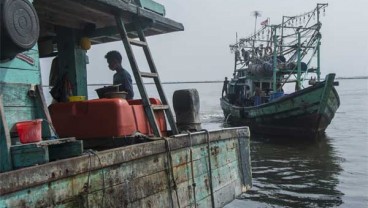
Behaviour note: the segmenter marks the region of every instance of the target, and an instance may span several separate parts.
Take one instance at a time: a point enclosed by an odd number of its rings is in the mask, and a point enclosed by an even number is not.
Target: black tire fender
[[[9,58],[13,58],[16,54],[30,49],[36,44],[38,40],[40,27],[39,26],[39,20],[36,11],[31,3],[27,0],[1,0],[0,14],[1,16],[0,26],[1,30],[1,59]]]

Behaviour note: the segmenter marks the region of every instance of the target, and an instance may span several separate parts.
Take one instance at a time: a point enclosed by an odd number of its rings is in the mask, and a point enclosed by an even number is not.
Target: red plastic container
[[[138,100],[128,100],[128,102],[131,106],[134,114],[136,124],[138,132],[148,135],[152,135],[153,131],[146,116],[143,105],[142,104],[142,100],[140,99]],[[167,128],[166,124],[165,115],[163,111],[157,111],[155,112],[154,112],[156,120],[156,121],[163,136],[167,135],[166,134]],[[161,105],[161,103],[159,99],[154,98],[150,98],[150,101],[152,105]]]
[[[29,143],[40,142],[42,139],[42,134],[41,127],[42,119],[35,119],[37,120],[24,121],[16,123],[16,127],[19,138],[21,143],[24,144]]]
[[[49,107],[50,114],[55,128],[60,137],[75,137],[79,139],[89,139],[98,138],[117,137],[131,135],[136,131],[135,119],[131,107],[125,99],[115,98],[109,99],[100,99],[76,102],[58,103],[51,104]]]
[[[49,107],[50,114],[55,128],[59,136],[64,137],[75,137],[79,139],[95,139],[128,136],[137,131],[146,135],[153,134],[149,124],[142,104],[142,100],[127,100],[118,98],[104,99],[100,99],[76,102],[60,103],[51,104]],[[166,124],[165,115],[163,111],[155,112],[155,117],[161,131],[166,134],[167,129]],[[161,104],[160,100],[151,98],[151,104]]]

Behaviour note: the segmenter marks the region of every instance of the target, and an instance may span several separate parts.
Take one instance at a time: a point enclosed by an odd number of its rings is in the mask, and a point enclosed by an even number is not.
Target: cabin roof
[[[121,0],[34,0],[33,4],[37,12],[40,22],[41,28],[40,35],[40,39],[55,36],[55,26],[62,26],[89,32],[87,37],[90,37],[92,44],[97,44],[121,40],[121,39],[116,26],[115,15],[118,14],[122,15],[122,16],[128,32],[133,30],[133,26],[128,24],[137,20],[138,17],[145,27],[145,35],[149,36],[184,30],[184,28],[182,24],[149,10],[143,8],[132,3],[128,3]],[[134,33],[129,35],[134,36]]]

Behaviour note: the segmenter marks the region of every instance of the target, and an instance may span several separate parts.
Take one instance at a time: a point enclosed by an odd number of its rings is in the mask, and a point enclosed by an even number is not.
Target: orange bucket
[[[37,142],[41,141],[41,127],[42,119],[35,119],[37,120],[24,121],[16,123],[16,127],[17,131],[20,141],[22,144],[29,143]]]

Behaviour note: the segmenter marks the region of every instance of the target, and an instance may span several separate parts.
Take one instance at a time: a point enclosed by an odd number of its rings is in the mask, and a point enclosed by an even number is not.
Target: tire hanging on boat
[[[265,54],[270,55],[272,54],[272,48],[268,46],[265,48]]]
[[[27,0],[0,0],[0,19],[1,45],[0,60],[10,59],[14,58],[17,54],[30,49],[36,44],[39,36],[39,20],[36,11],[31,3]]]

